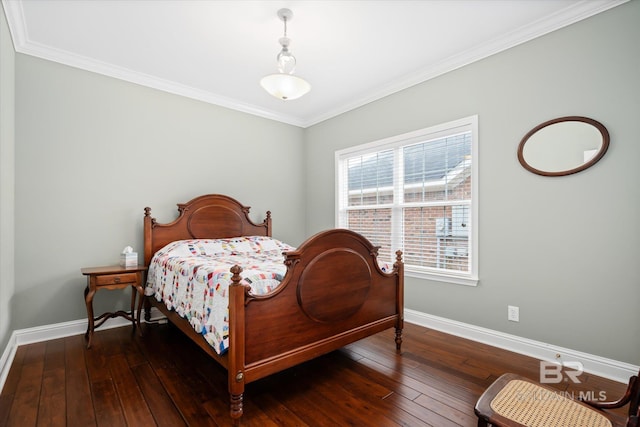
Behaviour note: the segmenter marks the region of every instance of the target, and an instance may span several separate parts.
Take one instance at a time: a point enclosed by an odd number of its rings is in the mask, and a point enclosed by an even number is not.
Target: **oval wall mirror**
[[[610,140],[609,134],[604,125],[590,118],[575,116],[571,116],[550,120],[535,127],[525,135],[518,147],[518,158],[523,167],[533,173],[545,176],[563,176],[579,172],[588,168],[600,160],[607,151]]]

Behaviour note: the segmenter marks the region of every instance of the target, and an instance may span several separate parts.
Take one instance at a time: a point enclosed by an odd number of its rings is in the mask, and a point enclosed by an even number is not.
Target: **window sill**
[[[422,279],[435,281],[454,284],[468,286],[477,286],[479,280],[477,277],[457,275],[447,274],[441,274],[414,269],[405,266],[405,276]]]

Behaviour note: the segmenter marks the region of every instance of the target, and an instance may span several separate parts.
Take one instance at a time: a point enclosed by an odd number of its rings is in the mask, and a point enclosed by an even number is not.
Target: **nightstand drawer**
[[[124,273],[122,274],[98,275],[95,278],[96,282],[96,286],[115,285],[137,283],[137,273]]]

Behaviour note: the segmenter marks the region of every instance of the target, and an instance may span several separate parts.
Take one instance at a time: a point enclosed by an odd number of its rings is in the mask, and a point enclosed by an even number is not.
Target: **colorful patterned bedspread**
[[[149,266],[145,294],[156,298],[178,314],[189,321],[195,330],[203,335],[207,342],[221,355],[228,349],[228,288],[231,282],[230,268],[237,264],[243,268],[241,283],[249,285],[254,295],[263,295],[277,288],[286,272],[283,253],[296,249],[271,237],[257,236],[250,236],[227,239],[207,240],[183,240],[170,243],[155,254]]]

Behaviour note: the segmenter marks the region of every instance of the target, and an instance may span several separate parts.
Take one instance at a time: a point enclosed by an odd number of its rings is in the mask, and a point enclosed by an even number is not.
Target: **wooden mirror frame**
[[[584,170],[592,166],[602,158],[608,149],[610,142],[610,137],[606,127],[597,121],[586,117],[576,116],[569,116],[553,119],[545,122],[535,127],[524,136],[518,147],[517,155],[519,161],[524,168],[532,173],[544,176],[564,176],[576,173]],[[525,145],[530,139],[534,135],[542,129],[555,124],[564,122],[583,122],[596,128],[600,133],[602,137],[602,144],[596,154],[588,161],[572,169],[556,171],[548,171],[537,169],[527,162],[524,157],[524,149]]]

